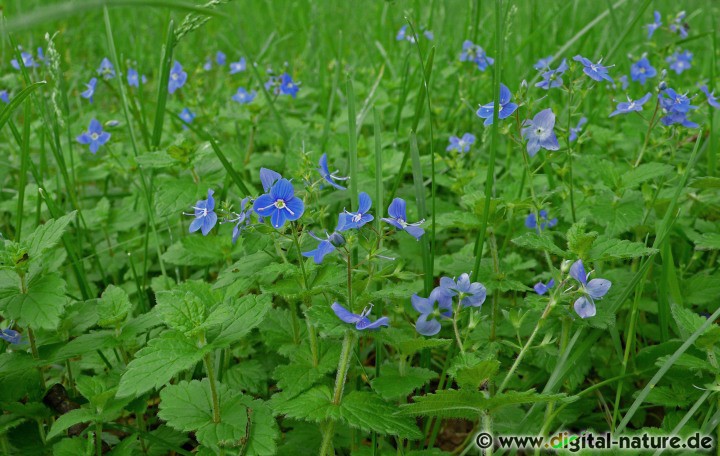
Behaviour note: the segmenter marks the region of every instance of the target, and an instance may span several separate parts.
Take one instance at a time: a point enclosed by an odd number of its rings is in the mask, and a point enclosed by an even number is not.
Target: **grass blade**
[[[175,36],[174,31],[174,23],[171,19],[168,26],[166,41],[161,53],[160,68],[160,78],[158,86],[157,104],[151,145],[154,150],[158,150],[161,139],[164,120],[165,110],[167,100],[170,69],[172,61]]]
[[[20,106],[27,97],[35,90],[39,87],[46,84],[46,81],[40,81],[31,84],[19,92],[10,102],[0,113],[0,131],[10,118],[15,109]]]

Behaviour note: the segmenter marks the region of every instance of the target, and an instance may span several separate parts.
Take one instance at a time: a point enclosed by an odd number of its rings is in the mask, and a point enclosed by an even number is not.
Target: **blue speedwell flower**
[[[10,102],[9,94],[7,90],[1,90],[0,93],[0,100],[7,104]]]
[[[670,24],[670,30],[679,34],[683,38],[687,38],[688,34],[688,30],[689,26],[684,22],[686,15],[686,11],[680,11],[677,15],[672,24]]]
[[[700,90],[706,95],[708,104],[713,107],[717,109],[720,109],[720,104],[717,99],[714,93],[714,91],[710,92],[707,86],[708,85],[701,85]]]
[[[415,327],[418,333],[425,336],[432,336],[438,334],[441,328],[441,324],[438,319],[447,319],[452,317],[452,297],[444,288],[438,287],[433,289],[428,298],[423,298],[414,293],[411,299],[412,305],[415,310],[421,314],[417,319]]]
[[[647,79],[655,77],[658,74],[655,68],[651,66],[646,56],[644,56],[636,62],[632,64],[630,74],[632,81],[640,82],[643,86],[646,83]]]
[[[327,159],[327,155],[325,152],[321,157],[319,161],[319,166],[318,171],[323,179],[332,186],[340,190],[346,190],[346,186],[345,188],[334,181],[338,180],[342,181],[350,179],[346,177],[337,176],[337,171],[330,173]]]
[[[237,91],[232,97],[232,101],[233,100],[241,104],[247,104],[253,101],[257,94],[257,93],[254,89],[252,92],[248,92],[245,88],[240,87]]]
[[[246,71],[247,67],[246,59],[243,57],[244,58],[240,58],[237,62],[231,62],[230,65],[230,73],[231,75]]]
[[[226,62],[226,55],[221,51],[217,51],[216,56],[216,63],[219,65],[224,65]]]
[[[259,172],[261,183],[265,192],[269,191],[275,182],[283,177],[277,172],[267,168],[261,168]]]
[[[469,133],[466,133],[460,138],[456,136],[451,136],[449,139],[450,144],[447,146],[446,151],[452,151],[452,150],[463,153],[469,151],[471,146],[476,140],[475,136]]]
[[[628,77],[627,75],[623,75],[618,78],[619,82],[620,81],[622,88],[622,90],[626,90],[627,89],[629,85]]]
[[[593,63],[588,59],[579,55],[577,55],[572,59],[579,62],[583,65],[583,72],[587,75],[594,80],[599,82],[604,79],[610,82],[613,82],[613,80],[608,74],[608,69],[612,66],[605,66],[601,65],[602,59],[597,63]]]
[[[107,80],[111,79],[115,77],[115,70],[113,65],[108,58],[103,58],[99,67],[97,70],[98,74],[103,77],[103,79]]]
[[[144,75],[140,76],[136,69],[128,68],[127,75],[127,79],[128,85],[134,87],[138,87],[141,80],[143,84],[146,83],[147,79]]]
[[[272,186],[267,194],[263,194],[254,201],[253,210],[260,216],[264,218],[270,218],[273,227],[278,228],[282,227],[288,220],[293,221],[298,220],[302,215],[304,211],[304,204],[302,199],[294,196],[294,189],[290,181],[281,177]]]
[[[91,104],[94,100],[94,94],[96,89],[97,79],[98,78],[92,78],[86,85],[86,90],[81,93],[81,97],[88,99]]]
[[[212,68],[212,59],[209,57],[207,57],[205,62],[203,66],[203,69],[206,71],[210,71]]]
[[[0,338],[11,344],[19,344],[21,341],[21,334],[18,332],[9,328],[0,330]]]
[[[538,223],[538,217],[535,213],[531,213],[526,217],[525,222],[525,226],[530,229],[537,229],[538,231],[553,227],[557,225],[558,220],[557,218],[549,219],[547,210],[543,209],[538,212],[540,223]]]
[[[669,65],[670,69],[674,70],[677,74],[681,74],[682,72],[691,68],[691,63],[693,56],[691,52],[686,50],[684,51],[678,50],[672,55],[667,57],[666,61]]]
[[[290,95],[295,98],[299,89],[298,83],[295,83],[290,75],[285,72],[280,78],[280,84],[279,89],[281,94]]]
[[[77,137],[77,140],[80,144],[89,145],[90,152],[94,154],[98,151],[99,147],[105,144],[110,139],[111,135],[103,130],[101,123],[97,119],[92,119],[89,124],[88,130]]]
[[[626,114],[634,111],[638,112],[642,111],[642,105],[649,100],[652,94],[648,92],[647,94],[638,100],[633,100],[628,97],[628,102],[619,102],[615,111],[614,111],[608,116],[611,117],[620,114]]]
[[[168,92],[172,94],[183,86],[187,80],[187,73],[183,69],[182,65],[177,61],[175,61],[172,68],[170,72],[168,84]]]
[[[373,215],[368,213],[371,207],[372,203],[371,197],[365,192],[361,192],[359,195],[359,203],[357,212],[350,212],[346,211],[340,214],[339,217],[337,231],[345,231],[351,229],[358,229],[374,219]]]
[[[485,71],[489,65],[493,65],[494,59],[488,56],[481,46],[475,44],[471,41],[467,40],[463,42],[462,48],[462,52],[460,56],[460,61],[464,62],[466,61],[470,61],[475,63],[480,71]]]
[[[570,275],[582,285],[581,291],[584,295],[577,299],[574,304],[574,308],[577,314],[582,318],[588,318],[596,315],[595,299],[600,299],[605,296],[611,286],[611,282],[605,279],[598,278],[587,281],[588,276],[583,265],[582,260],[577,260],[570,268]]]
[[[541,71],[545,70],[550,68],[550,65],[553,60],[553,56],[551,55],[544,58],[539,59],[533,66],[536,70]]]
[[[557,138],[554,132],[555,116],[551,109],[548,108],[536,114],[532,120],[526,120],[523,124],[522,135],[527,141],[527,153],[532,157],[542,148],[549,150],[558,150],[559,146]]]
[[[690,110],[697,109],[697,106],[691,105],[691,101],[687,94],[679,94],[671,88],[667,88],[660,93],[659,100],[665,116],[661,118],[661,123],[665,126],[669,126],[677,124],[690,128],[697,128],[698,124],[687,119]]]
[[[28,52],[21,52],[21,58],[23,66],[29,68],[40,66],[34,61],[32,54]],[[11,65],[14,69],[19,70],[21,68],[16,58],[11,60]]]
[[[569,141],[572,142],[576,141],[579,135],[582,130],[582,127],[586,124],[588,119],[587,118],[583,116],[578,122],[578,124],[574,127],[570,129]]]
[[[504,119],[512,115],[518,107],[518,105],[511,102],[512,95],[509,89],[502,83],[500,84],[499,105],[499,109],[498,119]],[[479,117],[485,119],[484,124],[486,126],[493,124],[494,101],[480,106],[476,113]]]
[[[217,223],[217,215],[214,211],[215,203],[213,196],[215,190],[209,189],[208,191],[206,200],[199,200],[193,208],[194,212],[195,219],[191,222],[189,230],[192,233],[200,230],[205,237]]]
[[[648,31],[648,39],[650,39],[656,30],[660,28],[662,25],[661,19],[662,19],[661,15],[659,11],[654,11],[654,22],[650,24],[647,24],[646,27]]]
[[[337,317],[346,323],[355,324],[356,329],[361,330],[368,330],[377,329],[383,326],[389,326],[389,321],[388,317],[382,317],[373,322],[370,321],[368,317],[372,310],[373,305],[366,307],[361,314],[357,314],[353,313],[335,301],[331,307]]]
[[[194,113],[187,108],[184,108],[179,115],[180,119],[181,119],[186,123],[192,123],[195,117],[196,117],[195,113]],[[183,125],[183,128],[185,129],[189,128],[185,125]]]
[[[546,90],[553,88],[562,87],[563,83],[562,75],[568,68],[567,64],[566,59],[563,59],[559,66],[553,70],[548,67],[546,73],[545,71],[542,75],[543,80],[537,83],[536,82],[536,87],[542,88]]]
[[[239,213],[235,213],[235,217],[227,221],[235,224],[233,228],[232,235],[232,242],[234,245],[242,232],[250,223],[250,217],[252,210],[247,208],[247,204],[250,198],[246,197],[241,200]]]
[[[538,295],[543,295],[549,291],[554,285],[554,279],[550,279],[547,284],[545,284],[541,282],[536,283],[533,288]]]
[[[400,198],[394,198],[389,207],[388,208],[388,214],[390,216],[381,220],[392,225],[398,229],[406,232],[418,240],[424,235],[424,229],[419,226],[425,221],[423,220],[413,223],[408,223],[406,213],[406,202]]]
[[[339,233],[335,232],[329,235],[326,232],[326,239],[319,238],[311,231],[307,233],[313,238],[319,242],[319,243],[317,248],[306,252],[302,252],[302,256],[312,258],[316,264],[321,264],[325,256],[335,251],[336,247],[339,247],[345,244],[345,238]]]
[[[456,281],[448,277],[442,277],[440,281],[440,287],[444,289],[451,296],[459,296],[461,305],[465,307],[481,307],[486,298],[487,292],[485,287],[482,283],[478,282],[471,283],[469,273],[463,273]]]

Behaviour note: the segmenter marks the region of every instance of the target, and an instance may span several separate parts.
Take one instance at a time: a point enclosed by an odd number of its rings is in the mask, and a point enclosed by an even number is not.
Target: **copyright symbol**
[[[482,449],[487,449],[492,447],[493,443],[493,438],[491,434],[482,432],[477,435],[475,440],[478,447]]]

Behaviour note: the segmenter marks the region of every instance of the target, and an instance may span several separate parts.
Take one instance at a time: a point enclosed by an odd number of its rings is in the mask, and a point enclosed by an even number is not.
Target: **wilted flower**
[[[511,102],[512,95],[509,89],[502,83],[500,84],[499,105],[498,119],[504,119],[513,114],[518,107],[518,105]],[[480,106],[476,113],[479,117],[485,119],[484,124],[486,126],[493,124],[494,102],[491,102]]]
[[[593,63],[588,59],[579,55],[577,55],[572,59],[579,62],[583,65],[583,72],[587,75],[594,80],[599,82],[604,79],[610,82],[613,82],[613,80],[608,74],[608,68],[613,66],[605,66],[601,65],[602,59],[597,63]]]
[[[451,136],[449,139],[450,144],[447,146],[446,151],[454,150],[458,152],[468,152],[471,146],[476,140],[475,136],[469,133],[466,133],[460,138],[456,136]]]
[[[325,152],[321,157],[319,161],[319,168],[317,169],[323,179],[328,183],[334,187],[340,190],[344,190],[347,188],[337,184],[336,180],[344,181],[349,179],[349,177],[345,177],[337,176],[337,171],[330,173],[327,159],[327,155]]]
[[[254,201],[253,210],[260,216],[264,218],[270,218],[272,226],[276,228],[282,227],[287,220],[294,221],[299,219],[302,215],[304,211],[304,205],[303,200],[294,196],[294,189],[291,183],[286,179],[280,177],[272,186],[267,194],[263,194]]]
[[[15,345],[20,343],[22,338],[20,333],[10,328],[0,330],[0,338],[11,344],[15,344]]]
[[[632,100],[628,97],[628,102],[619,102],[615,111],[614,110],[608,117],[612,117],[618,114],[624,114],[629,113],[634,111],[638,112],[642,111],[642,105],[649,100],[652,94],[648,92],[645,96],[638,100]]]
[[[358,229],[374,219],[373,215],[368,213],[372,205],[372,201],[369,195],[365,192],[360,192],[359,197],[359,203],[357,212],[352,212],[346,211],[340,214],[339,217],[337,231],[345,231],[351,229]]]
[[[240,212],[235,214],[235,218],[228,220],[230,222],[235,223],[232,234],[232,243],[235,244],[240,235],[245,228],[249,225],[250,221],[251,209],[247,208],[247,204],[250,198],[246,197],[241,200],[240,207]]]
[[[91,153],[95,154],[101,145],[104,145],[109,140],[111,135],[103,130],[101,123],[97,119],[92,119],[89,124],[88,130],[77,137],[77,140],[80,144],[89,145],[89,149]]]
[[[670,26],[670,30],[679,34],[683,38],[687,38],[688,34],[688,30],[689,28],[687,24],[683,22],[686,15],[685,11],[680,11],[676,16],[673,23]]]
[[[215,190],[209,189],[208,191],[206,200],[199,200],[193,208],[194,210],[194,214],[195,218],[190,225],[189,230],[192,233],[200,230],[205,237],[217,223],[217,215],[214,211],[215,203],[213,196]]]
[[[523,124],[522,134],[523,138],[527,140],[527,151],[531,158],[542,148],[549,150],[558,150],[559,146],[557,138],[554,132],[555,116],[551,109],[548,108],[536,114],[532,120],[526,120]]]
[[[387,210],[390,216],[381,220],[392,225],[398,229],[406,232],[418,240],[424,235],[424,230],[419,226],[425,221],[423,220],[413,223],[408,223],[406,213],[406,202],[401,198],[394,198]]]
[[[706,95],[708,104],[713,107],[717,109],[720,109],[720,104],[714,94],[714,91],[710,92],[707,86],[708,85],[701,85],[700,90]]]
[[[380,328],[382,326],[389,327],[389,321],[388,317],[382,317],[373,322],[370,321],[367,317],[372,310],[373,305],[366,307],[361,314],[357,314],[353,313],[335,301],[331,307],[337,317],[346,323],[355,324],[356,329],[361,330],[368,330]]]
[[[605,279],[597,279],[587,280],[588,276],[583,265],[582,260],[578,260],[570,267],[570,275],[582,285],[581,291],[584,295],[577,299],[574,304],[574,308],[577,314],[582,318],[588,318],[596,315],[595,299],[600,299],[605,296],[611,286],[611,282]]]

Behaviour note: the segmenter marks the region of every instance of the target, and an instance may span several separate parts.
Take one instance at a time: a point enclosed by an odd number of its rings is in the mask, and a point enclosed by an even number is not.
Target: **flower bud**
[[[336,247],[340,247],[344,245],[346,241],[344,237],[339,233],[337,232],[333,232],[328,238],[328,240],[332,245]]]
[[[568,273],[569,270],[574,261],[570,260],[564,260],[561,265],[561,271],[563,275]]]

